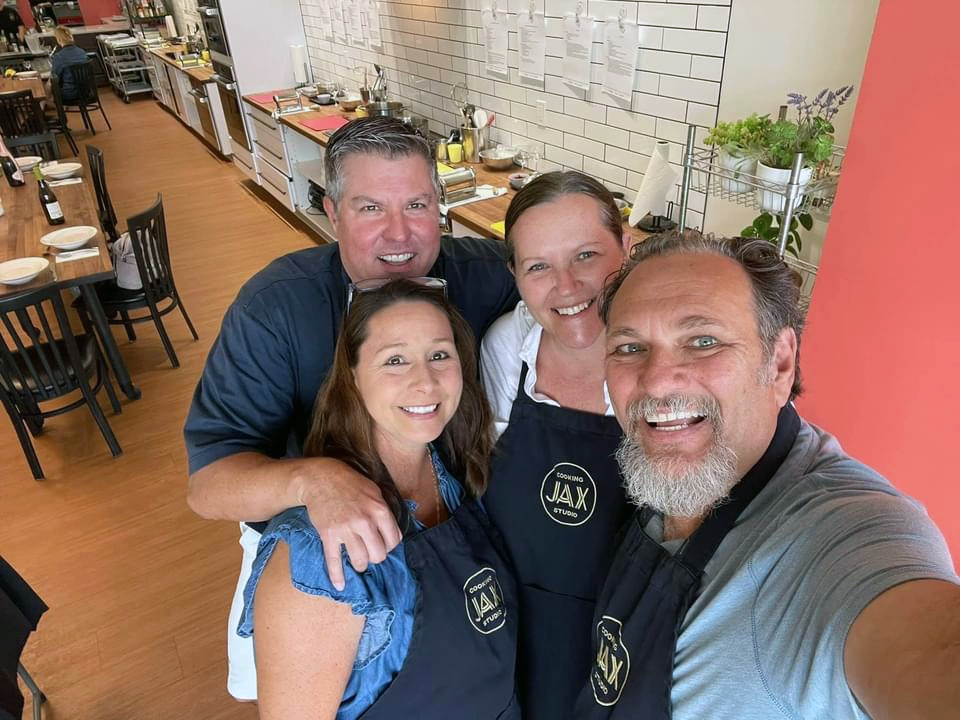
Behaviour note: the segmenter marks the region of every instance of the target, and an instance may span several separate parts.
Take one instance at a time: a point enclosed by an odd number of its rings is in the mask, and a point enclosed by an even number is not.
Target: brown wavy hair
[[[441,453],[448,470],[463,483],[470,497],[480,497],[487,487],[489,458],[493,448],[492,413],[479,379],[476,345],[471,327],[447,299],[443,292],[405,279],[397,279],[388,282],[380,288],[356,294],[346,313],[337,342],[332,367],[318,394],[313,413],[311,429],[304,443],[304,455],[331,457],[341,460],[376,483],[402,528],[409,524],[409,514],[392,478],[376,451],[374,424],[356,385],[353,372],[358,363],[360,348],[368,338],[370,320],[379,312],[399,302],[424,302],[437,308],[449,319],[455,345],[461,364],[463,388],[459,406],[434,444]]]

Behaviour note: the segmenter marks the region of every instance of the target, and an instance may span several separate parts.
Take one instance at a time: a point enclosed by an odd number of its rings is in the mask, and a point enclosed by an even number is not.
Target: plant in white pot
[[[841,106],[852,96],[853,86],[849,84],[834,91],[827,89],[822,90],[811,100],[798,93],[789,93],[787,104],[796,107],[797,120],[782,120],[769,124],[759,148],[757,178],[778,188],[787,186],[796,153],[803,153],[804,158],[799,180],[801,190],[810,182],[814,166],[828,160],[833,152],[834,140],[834,127],[831,122]],[[762,210],[775,214],[784,212],[786,199],[782,192],[772,189],[759,191],[759,202]]]
[[[767,115],[762,116],[752,114],[746,118],[732,122],[718,122],[716,126],[710,130],[703,143],[718,148],[717,164],[721,169],[719,181],[722,189],[734,193],[749,192],[753,186],[740,180],[741,175],[754,176],[757,168],[757,154],[769,128],[773,123]]]

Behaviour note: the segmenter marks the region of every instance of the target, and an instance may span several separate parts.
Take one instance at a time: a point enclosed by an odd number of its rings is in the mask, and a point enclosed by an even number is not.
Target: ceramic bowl
[[[97,229],[91,226],[71,226],[54,231],[41,237],[40,242],[44,245],[62,250],[71,250],[79,248],[84,245],[96,235]]]
[[[47,165],[41,165],[44,177],[56,180],[71,177],[80,171],[83,166],[79,163],[71,163],[73,162],[61,163],[58,162]]]
[[[25,172],[30,171],[39,163],[42,161],[42,157],[36,156],[25,156],[14,158],[20,170]]]
[[[529,175],[525,173],[513,173],[508,176],[508,180],[511,187],[515,190],[520,190],[526,183],[528,181]]]
[[[34,257],[29,257],[7,261],[0,264],[0,283],[11,285],[21,285],[30,282],[49,266],[49,262],[46,258]]]
[[[338,103],[343,111],[349,112],[353,111],[362,103],[362,99],[357,96],[346,96],[338,99]]]

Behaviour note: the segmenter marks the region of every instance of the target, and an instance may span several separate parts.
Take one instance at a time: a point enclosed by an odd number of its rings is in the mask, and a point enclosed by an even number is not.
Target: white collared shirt
[[[523,390],[533,401],[559,407],[559,403],[548,396],[536,391],[537,374],[536,365],[543,329],[535,320],[524,302],[520,301],[513,311],[502,316],[493,324],[484,336],[481,347],[481,374],[486,393],[494,413],[496,433],[498,437],[506,429],[517,390],[523,363],[528,367]],[[607,416],[613,416],[613,410],[605,382],[603,390]]]

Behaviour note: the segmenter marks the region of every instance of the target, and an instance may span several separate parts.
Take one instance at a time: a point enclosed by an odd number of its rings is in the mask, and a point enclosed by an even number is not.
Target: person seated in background
[[[337,458],[375,481],[403,531],[404,540],[381,562],[359,573],[347,562],[345,589],[337,590],[328,578],[323,543],[303,506],[286,510],[267,523],[246,590],[240,634],[253,635],[257,665],[258,707],[262,720],[308,718],[356,719],[449,718],[486,720],[520,718],[515,696],[516,592],[508,564],[491,539],[489,522],[477,500],[487,485],[488,461],[493,442],[491,414],[480,384],[472,329],[445,298],[443,281],[421,278],[359,284],[353,291],[328,375],[319,394],[303,454]]]
[[[518,300],[514,283],[502,260],[501,242],[491,239],[442,237],[439,228],[439,178],[431,142],[399,119],[379,117],[354,120],[333,134],[325,152],[326,194],[323,204],[339,242],[284,255],[248,281],[225,314],[219,334],[208,355],[184,428],[190,467],[188,503],[202,517],[243,521],[241,539],[244,557],[228,629],[229,666],[228,689],[236,699],[250,700],[258,697],[252,643],[235,634],[246,580],[264,522],[286,508],[305,505],[321,533],[334,586],[343,587],[339,547],[345,545],[354,569],[362,572],[368,559],[379,563],[400,539],[400,531],[377,486],[332,458],[300,456],[317,393],[330,368],[350,282],[387,277],[440,276],[448,281],[448,296],[479,336]]]
[[[52,71],[56,75],[59,82],[62,100],[64,104],[77,104],[82,98],[82,89],[78,85],[72,66],[85,63],[89,60],[85,51],[73,43],[72,33],[68,27],[58,26],[52,31],[58,46],[51,57]]]
[[[960,589],[945,540],[921,506],[895,489],[885,478],[845,453],[833,436],[801,419],[791,402],[802,390],[798,358],[803,319],[796,276],[766,240],[717,239],[689,231],[681,236],[651,238],[633,248],[632,260],[606,290],[600,311],[606,324],[606,378],[611,400],[625,434],[618,456],[628,494],[637,505],[600,594],[594,619],[592,670],[576,704],[576,718],[769,719],[956,718],[960,704]]]
[[[561,720],[570,716],[576,696],[589,670],[590,631],[594,603],[615,548],[615,535],[630,514],[614,455],[622,435],[604,386],[605,336],[597,302],[607,279],[623,266],[627,241],[613,196],[600,182],[577,171],[545,173],[526,185],[511,201],[505,220],[505,241],[509,265],[522,299],[514,311],[500,318],[482,339],[481,364],[484,383],[500,434],[491,468],[491,483],[483,503],[503,537],[520,581],[520,636],[518,658],[518,687],[525,720]]]

